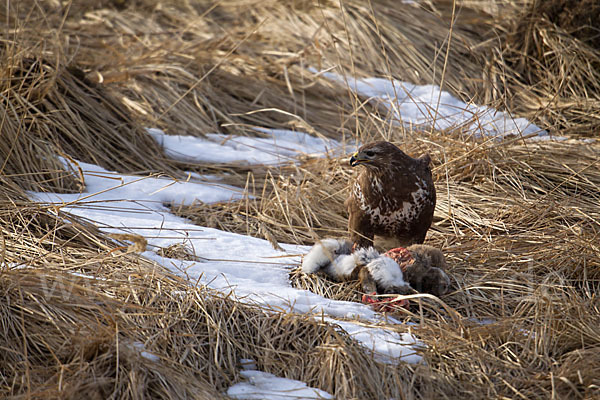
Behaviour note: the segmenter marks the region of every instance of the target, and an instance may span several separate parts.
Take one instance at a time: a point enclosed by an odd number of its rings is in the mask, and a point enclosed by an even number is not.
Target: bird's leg
[[[362,236],[361,235],[357,235],[357,237],[353,239],[353,245],[352,250],[353,252],[361,248],[365,248],[372,247],[373,245],[373,238],[371,237],[370,239]],[[352,241],[352,236],[351,239]]]
[[[362,248],[368,248],[373,246],[373,242],[366,241],[362,240],[364,241],[359,240],[359,241],[353,243],[351,251],[353,253]]]

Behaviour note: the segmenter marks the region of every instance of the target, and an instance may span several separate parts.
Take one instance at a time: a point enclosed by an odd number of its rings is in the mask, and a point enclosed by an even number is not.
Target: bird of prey
[[[349,213],[348,229],[355,248],[372,246],[375,235],[394,239],[398,245],[405,247],[410,245],[423,243],[427,232],[431,225],[436,201],[436,194],[430,167],[430,155],[425,155],[416,159],[407,155],[392,143],[384,141],[379,141],[364,145],[350,159],[350,166],[363,166],[352,186],[350,195],[345,203]]]

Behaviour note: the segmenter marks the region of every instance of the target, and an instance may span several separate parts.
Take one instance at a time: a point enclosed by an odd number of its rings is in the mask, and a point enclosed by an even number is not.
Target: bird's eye
[[[370,151],[366,151],[365,154],[365,155],[369,157],[373,157],[375,154],[374,152],[369,150]]]

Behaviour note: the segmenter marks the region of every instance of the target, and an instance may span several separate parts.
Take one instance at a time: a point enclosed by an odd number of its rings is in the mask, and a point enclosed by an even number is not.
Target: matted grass
[[[218,398],[239,378],[240,358],[253,358],[261,370],[304,381],[342,398],[592,398],[600,396],[600,348],[598,291],[600,284],[600,149],[584,141],[532,142],[520,138],[486,139],[460,128],[445,132],[394,125],[389,111],[313,73],[306,67],[330,68],[357,76],[393,77],[421,84],[437,84],[461,98],[507,110],[559,135],[597,136],[600,103],[598,30],[585,20],[599,11],[586,0],[569,9],[567,0],[511,2],[507,1],[423,2],[422,7],[390,1],[294,2],[237,0],[185,2],[169,1],[40,2],[33,0],[8,3],[0,12],[2,31],[0,150],[2,195],[0,199],[0,322],[0,395],[18,398]],[[180,177],[187,170],[218,175],[224,182],[246,188],[252,196],[236,203],[171,207],[195,223],[268,239],[271,243],[311,244],[320,238],[345,234],[346,215],[343,204],[353,172],[344,158],[313,159],[274,168],[169,161],[144,131],[145,126],[159,126],[169,133],[201,136],[212,131],[256,136],[253,126],[294,129],[341,140],[391,139],[412,155],[432,154],[438,197],[434,226],[426,240],[446,253],[453,290],[440,301],[423,296],[402,317],[414,325],[384,325],[385,329],[414,333],[425,345],[423,366],[383,364],[340,331],[316,319],[247,305],[179,279],[101,234],[95,227],[55,209],[43,209],[27,200],[25,190],[79,191],[86,186],[78,171],[66,171],[57,156],[70,157],[126,173],[158,172]],[[338,284],[291,270],[291,283],[331,298],[355,301],[361,297],[355,284]],[[174,246],[161,251],[171,257],[194,258],[187,250]],[[142,356],[139,343],[159,360]]]
[[[399,396],[415,391],[411,386],[413,367],[398,368],[378,363],[358,344],[328,325],[310,318],[242,304],[235,300],[190,284],[166,273],[164,269],[106,243],[91,228],[78,224],[65,226],[63,220],[40,210],[20,209],[18,219],[6,212],[1,215],[5,250],[4,265],[0,271],[2,344],[0,393],[4,396],[20,394],[32,398],[108,398],[220,398],[229,385],[239,379],[240,360],[252,358],[259,368],[285,377],[300,379],[346,398]],[[368,367],[369,373],[352,379],[335,371],[351,374],[358,367]],[[324,362],[336,364],[330,371],[318,368]],[[393,387],[376,384],[383,380],[394,382]]]

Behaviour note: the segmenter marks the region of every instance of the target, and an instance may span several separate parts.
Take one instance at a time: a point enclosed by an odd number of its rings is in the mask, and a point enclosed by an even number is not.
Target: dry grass
[[[357,344],[328,325],[304,316],[273,312],[244,304],[168,275],[164,270],[139,257],[124,253],[98,237],[93,228],[78,224],[65,226],[62,218],[49,216],[45,211],[21,208],[17,217],[7,211],[2,214],[4,246],[4,264],[0,273],[2,344],[2,378],[0,389],[2,396],[19,395],[30,398],[185,398],[220,398],[227,387],[239,379],[240,359],[253,358],[260,369],[282,376],[303,380],[346,398],[396,396],[413,391],[409,386],[411,368],[399,369],[378,363]],[[337,365],[331,372],[340,369],[353,371],[359,366],[369,368],[370,374],[355,378],[362,384],[356,387],[349,378],[316,368],[324,361]],[[397,385],[390,387],[374,384],[385,379],[393,380]],[[157,357],[156,361],[146,357],[138,347],[142,344],[144,351]]]
[[[391,77],[422,84],[438,84],[465,100],[470,99],[529,118],[554,133],[576,137],[597,135],[600,109],[600,50],[594,16],[599,12],[593,1],[431,1],[419,7],[390,0],[333,2],[228,0],[216,3],[142,0],[90,2],[14,1],[0,11],[3,29],[0,97],[0,292],[0,396],[19,398],[220,398],[229,385],[239,380],[240,358],[253,358],[262,370],[304,381],[342,398],[589,398],[599,397],[600,254],[600,151],[597,145],[575,140],[539,144],[519,138],[488,141],[460,128],[444,132],[396,126],[387,110],[310,72],[307,67],[330,68],[357,76]],[[253,125],[298,130],[342,140],[384,138],[398,142],[410,154],[432,153],[438,192],[436,219],[427,242],[445,250],[455,289],[439,302],[426,297],[413,301],[413,308],[399,316],[414,323],[410,329],[428,346],[422,352],[427,364],[393,366],[377,362],[364,349],[331,326],[307,317],[260,309],[187,283],[122,247],[89,224],[28,201],[25,190],[79,191],[86,185],[78,171],[66,171],[57,156],[70,157],[126,173],[158,172],[180,177],[184,171],[218,174],[224,182],[246,188],[253,197],[237,203],[172,207],[175,212],[203,225],[265,238],[272,243],[312,243],[319,238],[345,234],[344,201],[352,172],[343,158],[313,159],[275,168],[173,162],[144,132],[143,126],[159,126],[169,133],[201,136],[209,132],[255,135]],[[290,271],[291,284],[331,298],[355,301],[361,296],[354,284],[338,284]],[[161,250],[170,257],[193,258],[185,248],[174,246]],[[159,357],[156,362],[142,356],[133,343],[143,343],[145,350]],[[385,328],[402,332],[408,326],[388,324]]]

